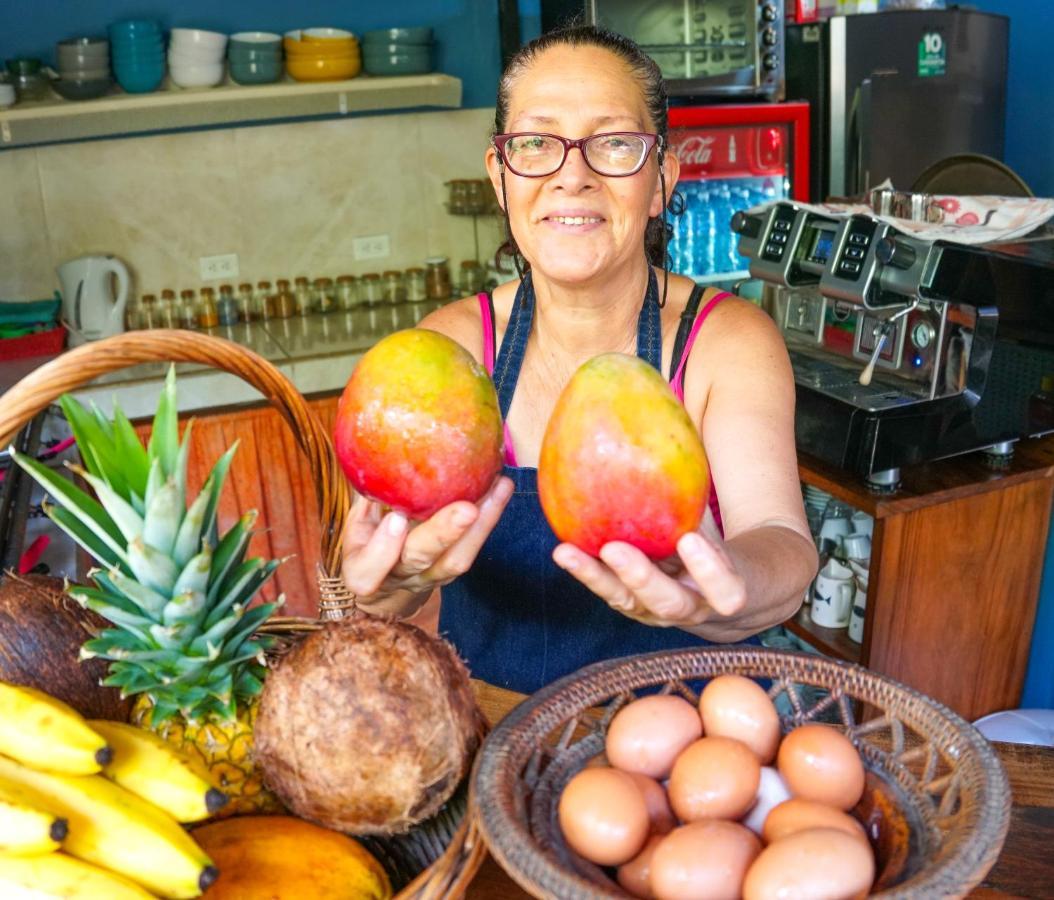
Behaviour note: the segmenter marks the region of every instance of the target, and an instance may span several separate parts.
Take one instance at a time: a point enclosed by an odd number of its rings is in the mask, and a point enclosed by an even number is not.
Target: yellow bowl
[[[288,37],[284,37],[283,41],[286,57],[332,57],[354,55],[359,53],[359,46],[356,40],[323,40],[311,42],[307,42]]]
[[[352,32],[341,29],[324,27],[326,28],[316,28],[302,29],[300,33],[300,40],[304,43],[323,43],[356,41],[356,37]]]
[[[286,58],[286,70],[291,77],[298,81],[333,81],[353,78],[360,73],[362,66],[361,59],[356,56],[347,56],[343,57],[321,57],[308,59],[302,58]]]

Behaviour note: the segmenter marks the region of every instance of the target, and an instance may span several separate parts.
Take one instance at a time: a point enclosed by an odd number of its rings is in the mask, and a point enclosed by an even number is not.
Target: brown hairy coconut
[[[118,689],[101,686],[99,681],[107,675],[107,662],[99,659],[79,661],[80,646],[108,625],[101,617],[83,608],[65,593],[63,580],[39,575],[17,575],[12,572],[0,573],[0,680],[39,689],[68,704],[85,717],[128,721],[133,698],[122,700]]]
[[[290,651],[266,678],[255,726],[255,759],[269,788],[298,816],[329,828],[362,835],[403,833],[438,811],[465,775],[482,736],[482,724],[465,667],[449,643],[429,636],[415,626],[359,614],[338,622],[329,622]]]

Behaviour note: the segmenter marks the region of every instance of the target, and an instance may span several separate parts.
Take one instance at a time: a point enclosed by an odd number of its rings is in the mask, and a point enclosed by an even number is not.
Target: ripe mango
[[[693,423],[665,380],[653,367],[639,358],[619,353],[607,353],[589,360],[576,371],[560,395],[544,434],[538,470],[539,501],[556,536],[597,557],[604,543],[621,540],[635,546],[654,560],[673,555],[679,536],[698,527],[706,507],[709,488],[709,471],[704,449]]]
[[[423,329],[409,329],[389,335],[372,347],[359,361],[340,399],[335,424],[335,449],[346,476],[357,491],[415,519],[425,519],[444,506],[459,500],[476,501],[487,491],[502,467],[502,425],[495,388],[485,370],[458,343],[436,332]]]

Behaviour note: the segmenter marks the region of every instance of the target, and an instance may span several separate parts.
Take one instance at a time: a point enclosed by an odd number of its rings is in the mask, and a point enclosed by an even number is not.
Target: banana
[[[158,895],[175,900],[196,897],[218,877],[218,872],[206,854],[174,820],[161,810],[101,776],[70,776],[36,771],[0,756],[0,785],[20,789],[36,804],[54,811],[68,820],[69,830],[62,848],[71,855],[123,875]]]
[[[68,831],[67,821],[33,802],[24,791],[0,786],[0,854],[19,855],[33,855],[47,853],[56,850]]]
[[[70,775],[86,775],[98,773],[102,765],[111,759],[112,754],[104,739],[90,728],[80,714],[64,703],[34,688],[14,685],[0,681],[0,752],[34,768]]]
[[[151,900],[152,895],[122,876],[58,852],[36,857],[21,857],[0,853],[0,895],[7,900]]]
[[[103,774],[127,790],[163,809],[180,822],[195,822],[209,817],[227,803],[227,796],[212,785],[206,773],[171,744],[150,731],[125,723],[92,719],[88,724],[105,739],[114,752],[112,761],[103,767]]]

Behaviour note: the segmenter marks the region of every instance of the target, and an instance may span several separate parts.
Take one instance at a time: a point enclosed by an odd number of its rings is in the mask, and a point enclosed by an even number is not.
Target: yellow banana
[[[90,728],[82,716],[66,704],[34,688],[15,685],[0,681],[0,752],[33,768],[72,775],[96,774],[112,755],[104,739]]]
[[[71,855],[126,876],[156,894],[176,900],[196,897],[216,879],[218,873],[206,854],[174,820],[161,810],[101,776],[70,776],[36,771],[0,756],[0,786],[15,785],[34,801],[68,819],[69,831],[62,848]]]
[[[49,853],[57,849],[68,832],[67,821],[35,803],[25,791],[13,786],[0,786],[0,854],[17,855],[31,855]]]
[[[103,720],[90,720],[89,725],[106,739],[113,752],[113,759],[103,767],[103,774],[124,788],[164,810],[180,822],[195,822],[209,817],[227,803],[227,796],[213,786],[203,768],[196,765],[173,745],[151,732],[130,724]]]
[[[151,900],[152,896],[139,886],[120,875],[103,869],[61,853],[52,853],[41,856],[25,857],[0,854],[0,895],[7,900],[100,900]]]

